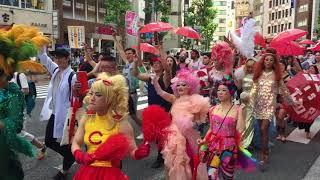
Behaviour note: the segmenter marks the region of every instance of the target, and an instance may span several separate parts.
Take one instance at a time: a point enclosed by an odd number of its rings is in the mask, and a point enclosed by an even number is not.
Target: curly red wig
[[[280,82],[282,78],[282,74],[280,66],[279,59],[277,55],[277,51],[276,50],[272,48],[268,48],[266,51],[266,52],[261,58],[261,60],[256,63],[255,66],[253,80],[255,82],[257,82],[260,77],[265,69],[264,61],[267,56],[272,56],[274,59],[273,69],[275,76],[275,80],[278,84]]]

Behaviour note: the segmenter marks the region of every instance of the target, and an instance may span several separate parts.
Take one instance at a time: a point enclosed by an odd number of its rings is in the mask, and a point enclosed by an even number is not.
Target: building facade
[[[293,27],[307,31],[308,33],[306,37],[309,39],[311,38],[312,32],[312,16],[313,4],[313,0],[297,0],[295,4],[295,26]]]
[[[26,0],[0,0],[0,26],[10,26],[13,24],[23,24],[37,27],[47,36],[53,39],[52,22],[53,21],[52,16],[52,10],[53,4],[52,0],[40,0],[36,1]]]
[[[213,0],[213,5],[217,12],[215,20],[214,20],[217,25],[216,32],[215,30],[214,37],[214,41],[221,40],[223,40],[227,30],[227,12],[229,8],[227,6],[227,0]]]
[[[264,11],[264,0],[256,0],[252,2],[253,6],[252,4],[252,10],[253,16],[256,21],[256,26],[258,31],[262,33],[260,34],[264,34],[263,31],[264,17],[263,19]]]
[[[264,0],[263,9],[263,35],[268,39],[270,39],[280,32],[284,31],[285,30],[294,28],[294,19],[295,15],[294,6],[294,1],[292,0]]]
[[[104,49],[109,47],[113,47],[112,32],[111,27],[105,26],[104,23],[104,17],[106,13],[105,4],[104,6],[105,0],[55,0],[54,9],[55,13],[53,18],[57,20],[54,24],[54,30],[57,44],[68,44],[68,26],[85,26],[85,38],[87,43],[93,47],[96,52],[100,52]]]

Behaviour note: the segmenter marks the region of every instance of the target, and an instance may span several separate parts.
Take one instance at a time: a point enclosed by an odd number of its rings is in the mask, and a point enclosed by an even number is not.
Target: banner
[[[85,30],[84,26],[68,26],[68,34],[69,44],[70,48],[82,48],[81,44],[84,43],[85,43]]]
[[[294,77],[287,82],[287,86],[291,94],[293,100],[298,102],[296,106],[287,106],[286,109],[291,119],[295,121],[302,122],[310,123],[314,121],[320,114],[320,75],[300,73]]]
[[[138,26],[139,18],[138,16],[135,12],[131,11],[127,11],[125,16],[126,28],[126,33],[132,36],[137,36],[138,32]]]

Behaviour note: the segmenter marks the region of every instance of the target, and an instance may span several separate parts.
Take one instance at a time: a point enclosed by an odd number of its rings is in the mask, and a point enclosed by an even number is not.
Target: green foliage
[[[105,16],[105,23],[109,24],[110,23],[116,24],[118,26],[122,28],[124,28],[125,24],[125,17],[126,11],[130,10],[131,8],[131,2],[130,4],[129,0],[105,0],[106,15]]]
[[[152,1],[154,1],[154,11],[157,15],[158,17],[161,13],[160,21],[164,22],[168,22],[169,21],[169,17],[171,10],[171,8],[168,3],[170,1],[166,0],[145,0],[146,6],[146,8],[144,10],[147,15],[151,15],[152,13]]]
[[[317,37],[319,40],[320,36],[320,16],[318,16],[317,21],[317,29],[316,27]]]
[[[200,27],[200,31],[203,41],[205,45],[204,49],[208,51],[209,45],[209,44],[213,39],[213,35],[216,29],[217,25],[213,21],[216,17],[217,12],[215,8],[214,9],[212,0],[193,0],[191,6],[186,14],[185,19],[185,25],[193,27]]]

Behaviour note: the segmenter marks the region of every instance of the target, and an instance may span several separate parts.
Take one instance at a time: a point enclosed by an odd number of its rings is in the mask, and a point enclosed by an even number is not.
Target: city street
[[[308,172],[312,165],[313,165],[320,154],[320,135],[319,133],[311,140],[310,144],[306,144],[290,142],[283,143],[275,142],[275,146],[271,149],[270,163],[266,172],[256,172],[248,174],[240,171],[237,172],[235,179],[244,180],[300,180],[304,178],[307,173],[312,175],[305,178],[307,180],[312,179],[316,179],[317,175],[312,171]],[[26,157],[21,155],[23,165],[25,172],[25,180],[44,180],[49,179],[57,173],[57,168],[61,168],[62,158],[57,154],[49,149],[46,158],[40,161]],[[144,160],[139,161],[131,160],[125,160],[123,163],[123,171],[133,180],[157,180],[164,179],[163,173],[164,169],[153,169],[150,167],[153,161],[156,157],[156,151],[154,147],[151,156]],[[46,122],[40,122],[38,119],[41,108],[44,101],[43,95],[37,99],[37,105],[33,112],[33,116],[32,121],[27,124],[27,130],[43,141],[44,137]],[[312,169],[319,175],[320,158]],[[69,177],[71,177],[78,167],[76,163],[72,168],[72,172]],[[138,129],[134,123],[132,123],[136,132],[134,133],[138,135]],[[290,127],[290,131],[286,132],[289,134],[294,128]],[[145,101],[139,103],[140,105],[145,103]],[[138,145],[141,141],[137,141]],[[39,86],[38,88],[38,94],[39,92]]]

